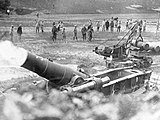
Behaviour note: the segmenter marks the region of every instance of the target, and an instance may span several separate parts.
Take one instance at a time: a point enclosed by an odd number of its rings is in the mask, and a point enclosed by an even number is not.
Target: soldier
[[[86,36],[87,28],[84,26],[86,25],[84,25],[81,30],[82,36],[83,37],[83,41],[86,40]]]
[[[40,23],[40,21],[37,21],[36,24],[36,33],[39,33]]]
[[[92,22],[93,21],[89,20],[89,24],[87,28],[88,31],[92,26]]]
[[[77,34],[78,30],[77,32],[77,26],[75,24],[73,32],[73,40],[76,40],[74,39],[78,40]]]
[[[98,21],[96,25],[97,27],[97,31],[99,31],[100,27],[100,21]]]
[[[126,24],[126,30],[130,29],[129,28],[129,19],[127,19]]]
[[[12,24],[10,30],[11,41],[13,42],[13,38],[14,26]]]
[[[65,41],[66,44],[66,35],[65,28],[63,28],[62,33],[62,40]]]
[[[109,29],[109,21],[107,20],[105,24],[106,28],[106,31],[110,30]]]
[[[142,28],[143,22],[144,21],[140,20],[139,24],[138,28],[139,26],[139,34],[143,33],[142,32]]]
[[[119,27],[118,26],[118,22],[119,22],[117,18],[115,21],[115,28]]]
[[[117,30],[117,32],[120,32],[121,28],[121,21],[118,21]]]
[[[102,31],[105,31],[105,22],[106,24],[105,18],[102,22]]]
[[[52,33],[52,40],[55,42],[57,38],[57,28],[55,22],[53,22]]]
[[[94,33],[93,27],[90,27],[90,29],[88,29],[88,40],[90,43],[93,37],[93,31]]]
[[[21,40],[21,36],[23,32],[22,31],[22,25],[20,24],[17,30],[17,33],[19,37],[19,40]]]
[[[57,31],[61,31],[61,21],[59,21],[57,27]]]
[[[143,23],[143,32],[147,31],[146,30],[146,20],[144,20]]]
[[[44,21],[42,20],[40,24],[41,32],[44,32]]]
[[[114,24],[113,20],[111,20],[110,27],[110,31],[113,32]]]

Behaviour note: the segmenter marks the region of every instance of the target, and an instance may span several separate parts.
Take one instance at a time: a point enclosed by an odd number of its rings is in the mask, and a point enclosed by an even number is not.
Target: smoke
[[[4,41],[0,42],[0,67],[4,67],[17,66],[17,67],[23,65],[23,64],[27,58],[27,51],[25,49],[16,47],[17,46],[13,45],[13,43],[9,41]]]

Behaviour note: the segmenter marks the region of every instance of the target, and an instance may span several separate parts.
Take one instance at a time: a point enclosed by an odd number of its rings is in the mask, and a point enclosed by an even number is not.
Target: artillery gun
[[[138,33],[137,29],[138,29],[139,22],[135,22],[135,23],[126,35],[120,40],[119,40],[118,44],[114,45],[111,47],[104,47],[104,49],[99,49],[97,46],[94,51],[96,53],[104,56],[107,65],[106,70],[99,72],[96,74],[89,75],[83,72],[83,70],[77,71],[73,71],[73,70],[58,64],[37,56],[30,53],[28,53],[27,58],[22,67],[37,73],[39,75],[45,78],[47,78],[54,88],[60,89],[61,90],[65,92],[85,92],[89,90],[97,90],[102,92],[106,95],[122,93],[128,93],[136,90],[144,86],[145,82],[149,81],[152,71],[150,68],[151,64],[152,66],[153,61],[149,54],[153,48],[151,49],[148,44],[149,43],[144,43],[142,36]],[[128,34],[128,39],[123,39],[127,36]]]
[[[64,92],[70,92],[68,93],[79,92],[85,92],[89,90],[97,90],[104,93],[106,95],[122,93],[128,93],[136,90],[144,85],[145,81],[149,80],[150,76],[152,72],[151,70],[140,70],[136,69],[132,66],[115,68],[108,69],[91,75],[86,74],[79,71],[73,70],[72,69],[62,65],[52,62],[45,58],[40,57],[31,53],[27,52],[26,61],[25,59],[24,63],[20,66],[32,71],[45,78],[48,79],[49,84],[52,84],[52,87],[56,88]]]
[[[135,23],[129,30],[124,37],[120,39],[116,45],[110,46],[97,46],[93,51],[98,54],[104,56],[105,61],[108,69],[113,68],[124,66],[133,66],[140,69],[148,68],[152,65],[153,61],[151,57],[151,55],[157,54],[160,51],[159,46],[154,46],[154,45],[150,43],[144,42],[143,38],[141,34],[138,30],[140,22],[136,21]]]
[[[95,74],[87,74],[81,70],[74,70],[64,65],[58,64],[45,58],[35,55],[21,48],[23,59],[21,62],[20,66],[36,73],[40,76],[46,78],[49,84],[52,88],[56,88],[64,92],[70,93],[85,92],[89,90],[97,90],[104,93],[106,95],[122,93],[127,93],[132,92],[144,86],[145,82],[149,81],[152,71],[150,67],[153,61],[149,55],[150,49],[147,43],[144,43],[141,35],[139,33],[138,37],[134,37],[138,34],[137,29],[139,23],[137,21],[134,25],[126,35],[129,35],[125,41],[124,37],[115,45],[111,47],[104,47],[104,49],[99,49],[97,46],[94,51],[96,53],[104,56],[106,61],[107,66],[105,70],[102,71]],[[35,85],[39,85],[39,83],[35,83]],[[122,45],[120,43],[123,41]]]

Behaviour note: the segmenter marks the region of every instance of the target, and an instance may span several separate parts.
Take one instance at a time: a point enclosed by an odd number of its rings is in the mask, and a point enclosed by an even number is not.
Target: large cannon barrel
[[[157,53],[160,52],[160,43],[158,42],[147,42],[149,45],[149,49],[152,50]]]
[[[151,50],[157,53],[160,52],[160,43],[158,42],[145,42],[134,40],[132,40],[131,44],[136,47],[146,50]]]
[[[145,50],[149,50],[149,44],[141,41],[133,40],[132,40],[131,44],[134,46]]]
[[[39,75],[47,79],[51,82],[55,83],[57,85],[64,85],[70,82],[72,78],[74,75],[78,75],[82,77],[82,78],[86,78],[87,77],[86,75],[82,73],[72,69],[63,65],[57,64],[59,63],[52,62],[47,59],[41,57],[28,52],[27,57],[25,61],[21,67],[23,67],[38,74]]]

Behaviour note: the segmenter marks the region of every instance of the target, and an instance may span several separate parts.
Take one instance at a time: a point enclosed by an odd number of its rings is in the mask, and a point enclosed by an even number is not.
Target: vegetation
[[[0,11],[5,12],[11,4],[10,5],[10,0],[0,0]]]

